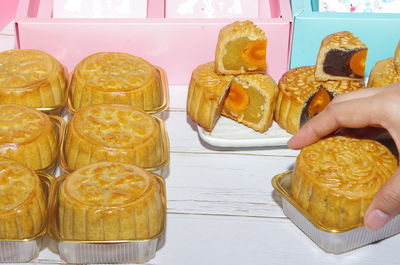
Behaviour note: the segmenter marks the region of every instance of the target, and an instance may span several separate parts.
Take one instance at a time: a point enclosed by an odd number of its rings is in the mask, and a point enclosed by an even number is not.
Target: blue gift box
[[[294,23],[291,55],[290,68],[315,64],[321,41],[328,35],[335,32],[347,30],[351,32],[367,45],[368,49],[368,53],[366,65],[366,71],[365,75],[368,76],[371,69],[375,64],[379,60],[385,59],[389,57],[393,57],[396,46],[400,38],[400,14],[388,13],[344,13],[318,12],[318,0],[291,0]]]

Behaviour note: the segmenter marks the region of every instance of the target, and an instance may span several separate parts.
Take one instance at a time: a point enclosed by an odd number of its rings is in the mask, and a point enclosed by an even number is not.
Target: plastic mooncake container
[[[160,98],[159,103],[156,107],[149,109],[143,109],[146,113],[162,118],[162,114],[168,108],[169,104],[169,92],[167,75],[164,69],[158,66],[152,65],[154,66],[159,85],[159,89],[158,93]],[[72,93],[72,89],[68,89],[67,110],[73,115],[77,110],[73,105],[72,99],[73,97]],[[124,102],[120,102],[116,101],[110,102],[102,100],[102,102],[97,102],[92,104],[124,104]],[[102,97],[107,99],[107,93]],[[128,93],[125,97],[129,97]]]
[[[58,222],[57,210],[59,206],[58,196],[60,192],[60,187],[62,183],[68,175],[64,175],[57,178],[52,185],[51,189],[49,207],[49,217],[48,234],[50,238],[52,246],[55,246],[58,251],[60,258],[68,263],[78,264],[95,263],[144,263],[155,257],[157,250],[165,243],[166,217],[166,197],[165,182],[163,178],[157,175],[153,174],[156,178],[162,188],[161,192],[163,203],[164,213],[162,227],[161,231],[153,237],[139,240],[124,240],[102,241],[93,241],[87,240],[83,241],[73,240],[67,240],[63,239],[58,228]]]
[[[164,179],[168,177],[169,173],[170,151],[169,140],[165,126],[164,122],[161,118],[155,117],[154,118],[160,129],[161,141],[161,146],[158,148],[162,149],[161,151],[161,161],[157,164],[147,167],[140,166],[150,172],[160,176],[164,178]],[[63,173],[70,173],[74,171],[74,168],[68,165],[65,149],[65,143],[68,131],[69,122],[64,125],[63,127],[62,137],[60,151],[60,168]],[[99,162],[116,162],[129,163],[124,161],[113,160],[113,157],[117,157],[112,155],[113,153],[118,152],[117,148],[115,149],[107,147],[100,147],[99,150],[103,149],[104,153],[109,153],[109,159],[105,159],[104,161],[98,161],[89,163],[89,164]]]
[[[11,263],[28,262],[37,257],[42,247],[43,238],[46,233],[46,228],[47,224],[45,222],[39,232],[35,235],[29,238],[27,238],[16,240],[15,239],[11,240],[3,239],[5,240],[0,240],[0,263]],[[45,173],[38,173],[39,178],[40,178],[45,196],[49,197],[48,196],[51,184],[54,178],[50,175]]]
[[[292,171],[288,171],[275,176],[272,180],[272,184],[275,189],[282,197],[282,205],[284,214],[301,230],[322,249],[326,252],[336,254],[340,254],[369,244],[392,236],[400,232],[400,216],[398,216],[385,225],[383,228],[377,231],[370,231],[363,226],[359,226],[351,229],[337,230],[326,227],[317,222],[291,198],[290,191],[290,180]]]

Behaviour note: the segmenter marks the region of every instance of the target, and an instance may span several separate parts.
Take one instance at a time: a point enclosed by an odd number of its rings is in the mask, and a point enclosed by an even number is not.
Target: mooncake
[[[159,75],[155,67],[143,59],[126,53],[108,52],[101,52],[89,56],[82,60],[76,67],[71,80],[70,91],[70,99],[73,109],[77,110],[88,105],[108,103],[132,105],[146,111],[152,111],[160,106],[162,99],[160,85]]]
[[[215,56],[216,72],[219,74],[234,74],[257,73],[265,73],[266,69],[266,55],[267,41],[265,33],[262,29],[258,27],[251,21],[237,21],[222,28],[219,33]]]
[[[102,162],[81,168],[68,175],[60,186],[58,198],[59,204],[57,212],[59,236],[62,240],[88,240],[97,241],[150,239],[162,232],[165,216],[165,200],[160,182],[146,170],[133,165],[108,162]]]
[[[278,93],[277,83],[268,75],[258,74],[252,75],[240,75],[235,77],[232,82],[222,112],[222,114],[243,124],[259,132],[264,132],[272,125],[273,115],[275,108],[275,104]]]
[[[160,127],[161,121],[139,109],[128,105],[106,104],[88,106],[77,111],[69,122],[64,145],[64,154],[66,163],[69,170],[73,170],[93,163],[105,161],[126,163],[135,165],[146,168],[154,168],[162,165],[169,150],[165,150],[165,146],[163,143],[163,137],[166,133],[164,127]]]
[[[194,122],[206,130],[211,131],[214,127],[222,111],[223,105],[228,94],[228,90],[233,77],[228,75],[224,76],[216,74],[214,61],[199,66],[193,71],[189,85],[186,110],[188,115],[192,120]]]
[[[38,234],[43,228],[46,216],[46,205],[43,190],[38,176],[30,169],[18,162],[0,157],[0,239],[5,240],[19,240],[32,238]]]
[[[58,138],[55,126],[47,115],[34,109],[29,108],[25,106],[12,104],[0,105],[0,156],[10,158],[20,162],[25,165],[34,170],[43,170],[53,165],[58,155]]]
[[[67,83],[67,79],[65,71],[62,65],[52,56],[40,50],[23,49],[7,50],[0,53],[0,104],[18,104],[36,108],[50,108],[62,106],[65,102]]]
[[[346,80],[316,81],[314,76],[315,66],[302,66],[304,67],[293,68],[284,74],[277,84],[279,89],[274,116],[275,121],[285,130],[292,134],[296,133],[304,123],[322,111],[336,95],[364,88],[364,83],[361,81]]]
[[[337,136],[321,140],[316,143],[303,148],[297,158],[291,181],[291,196],[316,222],[330,229],[350,229],[362,225],[365,211],[379,188],[390,178],[397,168],[397,161],[394,155],[384,146],[377,141]]]
[[[370,87],[380,87],[384,86],[398,82],[400,82],[400,73],[396,71],[394,59],[393,57],[387,59],[378,61],[371,70],[371,72],[368,79],[368,83],[367,86]]]
[[[334,80],[364,80],[365,64],[368,50],[366,45],[363,43],[349,31],[336,32],[338,33],[331,34],[324,38],[321,44],[317,58],[315,75],[315,79],[319,81]]]
[[[399,40],[397,47],[395,51],[394,62],[397,73],[400,75],[400,42]]]

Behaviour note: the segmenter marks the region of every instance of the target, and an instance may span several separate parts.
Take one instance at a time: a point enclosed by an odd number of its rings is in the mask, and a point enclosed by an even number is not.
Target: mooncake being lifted
[[[15,240],[28,239],[37,235],[42,230],[46,216],[46,204],[41,184],[38,176],[32,170],[17,162],[9,159],[0,158],[0,239],[5,240]]]
[[[188,114],[192,120],[203,128],[208,131],[212,130],[220,115],[227,95],[230,84],[232,80],[233,76],[221,76],[215,73],[214,61],[199,66],[194,70],[192,74],[188,92],[186,109]]]
[[[275,121],[285,130],[292,134],[296,133],[303,124],[319,113],[330,103],[333,98],[337,95],[364,88],[364,83],[361,81],[343,80],[331,81],[316,81],[314,77],[315,66],[304,66],[302,67],[294,68],[285,73],[280,80],[278,84],[279,89],[274,116]]]
[[[265,73],[266,69],[266,54],[267,40],[264,31],[256,26],[250,21],[238,21],[221,28],[219,35],[216,50],[215,60],[216,66],[216,72],[220,74],[233,74],[256,73]]]
[[[255,130],[260,132],[264,132],[272,125],[273,116],[278,90],[276,83],[270,76],[261,74],[255,74],[253,75],[240,75],[235,77],[232,82],[230,87],[228,96],[225,102],[222,114],[241,123],[242,123]]]
[[[108,52],[102,52],[88,56],[76,66],[72,78],[70,87],[71,93],[71,101],[72,107],[76,110],[88,105],[95,104],[110,103],[132,105],[146,111],[150,111],[156,109],[160,106],[161,98],[161,93],[159,77],[155,67],[143,59],[126,53]]]
[[[73,170],[93,163],[106,161],[132,164],[146,168],[155,168],[163,164],[165,156],[169,151],[164,149],[163,138],[162,136],[167,132],[160,127],[161,121],[157,122],[156,118],[133,106],[112,104],[101,104],[99,105],[92,105],[81,109],[75,113],[69,123],[64,146],[64,154],[68,169]]]
[[[55,58],[44,52],[39,50],[32,50],[16,49],[7,51],[0,52],[0,104],[18,104],[36,108],[48,108],[62,106],[65,102],[67,82],[66,74],[63,67]]]
[[[367,53],[367,46],[363,43],[349,31],[342,31],[329,35],[322,41],[317,59],[315,75],[315,79],[319,81],[334,80],[364,80],[365,64]]]
[[[324,139],[316,143],[303,148],[297,158],[291,181],[291,194],[294,200],[318,223],[329,229],[350,229],[363,224],[364,213],[379,188],[390,178],[397,168],[397,161],[394,155],[384,146],[378,142],[371,140],[357,139],[346,137],[338,136]]]
[[[46,114],[21,105],[6,104],[0,106],[0,156],[10,158],[20,162],[34,170],[44,170],[53,164],[58,155],[57,145],[58,139],[55,126]]]
[[[107,162],[103,162],[84,167],[68,175],[61,185],[59,192],[58,222],[59,226],[59,235],[62,240],[93,240],[97,241],[110,240],[132,240],[149,239],[162,232],[165,216],[165,199],[163,195],[163,187],[157,179],[147,171],[134,165]]]

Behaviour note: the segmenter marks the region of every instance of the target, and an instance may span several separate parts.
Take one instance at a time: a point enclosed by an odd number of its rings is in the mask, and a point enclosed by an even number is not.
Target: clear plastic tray
[[[165,70],[158,66],[154,66],[156,69],[159,77],[160,85],[160,90],[161,100],[160,105],[156,108],[151,110],[147,110],[144,112],[146,112],[160,118],[162,118],[162,113],[168,108],[169,104],[169,92],[167,76]],[[72,106],[71,97],[71,92],[69,89],[68,93],[67,106],[68,111],[72,114],[76,112],[76,109]]]
[[[322,249],[326,252],[336,254],[340,254],[366,245],[385,238],[390,237],[400,232],[400,216],[398,216],[385,225],[383,228],[377,231],[371,231],[362,226],[344,230],[336,230],[325,227],[317,222],[303,209],[291,198],[290,191],[290,179],[292,172],[291,170],[273,177],[272,184],[277,192],[279,192],[282,197],[282,204],[285,215]]]
[[[103,241],[76,241],[64,240],[59,236],[56,215],[58,191],[60,185],[67,175],[60,176],[52,183],[49,206],[49,215],[48,234],[52,240],[51,244],[55,244],[61,259],[69,263],[144,263],[155,257],[156,251],[163,245],[165,240],[166,218],[166,193],[165,182],[163,178],[157,175],[153,174],[159,182],[162,188],[162,193],[164,208],[163,227],[160,233],[151,238],[140,240]]]
[[[0,263],[23,262],[28,262],[37,257],[42,246],[43,237],[46,232],[46,222],[40,231],[35,235],[30,238],[23,239],[19,240],[0,240]],[[41,181],[45,196],[48,197],[50,186],[54,178],[50,175],[45,173],[37,173]]]
[[[170,150],[169,143],[169,139],[167,134],[167,130],[165,128],[164,122],[159,118],[155,117],[156,121],[159,125],[162,136],[162,140],[163,158],[161,163],[153,167],[143,168],[155,174],[162,176],[164,179],[168,177],[169,173]],[[68,128],[68,124],[67,122],[63,128],[60,151],[60,169],[62,174],[70,173],[74,170],[69,167],[66,161],[64,150],[64,138],[66,135]],[[119,162],[117,161],[107,161],[110,162]]]

